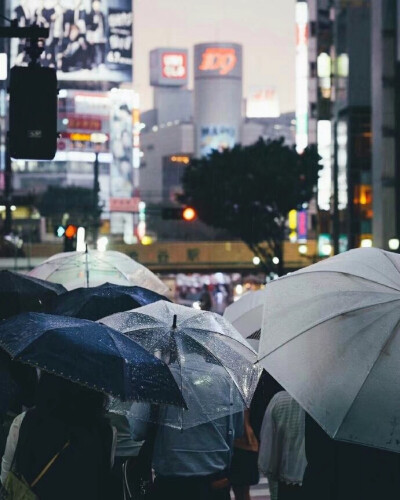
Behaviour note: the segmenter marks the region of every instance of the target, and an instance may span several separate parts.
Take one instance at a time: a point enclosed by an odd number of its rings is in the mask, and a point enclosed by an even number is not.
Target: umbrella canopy
[[[163,296],[152,291],[138,286],[122,286],[109,283],[106,283],[97,287],[85,288],[79,288],[67,292],[61,297],[54,301],[52,309],[48,312],[59,315],[88,319],[95,321],[103,317],[119,312],[137,308],[160,300],[168,300]]]
[[[102,252],[94,250],[86,252],[69,252],[56,254],[32,270],[29,275],[35,277],[48,280],[55,283],[61,283],[69,290],[81,287],[94,287],[108,282],[120,285],[130,286],[135,285],[143,287],[163,295],[168,293],[168,287],[152,272],[123,253],[114,251],[108,251]]]
[[[40,313],[25,313],[0,323],[0,345],[13,359],[36,367],[124,400],[137,401],[147,401],[157,403],[184,405],[181,394],[166,365],[128,337],[104,325],[86,320],[51,315]]]
[[[261,326],[262,320],[263,310],[265,303],[265,289],[248,292],[235,302],[234,302],[226,308],[223,316],[237,329],[254,349],[258,351]]]
[[[400,452],[400,393],[399,389],[400,341],[400,255],[370,248],[349,251],[269,283],[266,288],[266,301],[259,352],[259,360],[266,369],[333,438]]]
[[[100,321],[124,333],[144,347],[148,351],[158,356],[167,362],[188,406],[188,412],[171,409],[162,409],[155,416],[156,422],[182,429],[195,426],[241,411],[250,404],[261,370],[253,364],[256,359],[256,354],[237,331],[225,320],[217,314],[197,310],[163,301],[159,301],[136,310],[115,314]],[[151,421],[153,413],[134,406],[130,408],[120,406],[117,411],[127,410],[132,417]]]
[[[55,297],[67,291],[62,285],[56,284],[8,270],[2,270],[0,273],[0,319],[5,319],[22,312],[37,311],[41,311],[45,310]]]

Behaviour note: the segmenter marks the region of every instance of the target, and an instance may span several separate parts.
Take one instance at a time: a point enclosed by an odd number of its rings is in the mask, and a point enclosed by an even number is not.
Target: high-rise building
[[[321,159],[322,169],[320,173],[317,198],[320,236],[332,243],[336,252],[372,243],[372,211],[371,86],[371,2],[367,0],[307,0],[308,29],[308,143],[316,143]],[[297,3],[305,10],[303,1]]]

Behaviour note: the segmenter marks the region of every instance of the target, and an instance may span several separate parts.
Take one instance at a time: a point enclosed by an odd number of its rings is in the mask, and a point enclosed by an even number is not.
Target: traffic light
[[[76,247],[76,234],[77,236],[78,227],[70,224],[71,225],[69,225],[65,227],[64,240],[64,251],[66,252],[75,251]]]
[[[10,157],[17,159],[27,159],[50,160],[54,158],[57,148],[57,81],[55,69],[36,66],[18,67],[11,68],[10,75],[9,138]]]
[[[193,221],[197,216],[196,211],[191,207],[163,207],[162,210],[162,219],[167,220],[178,220]]]

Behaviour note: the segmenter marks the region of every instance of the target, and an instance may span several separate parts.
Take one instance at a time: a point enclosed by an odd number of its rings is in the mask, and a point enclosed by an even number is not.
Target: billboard
[[[98,81],[123,82],[132,80],[132,42],[133,38],[132,27],[133,16],[131,0],[11,0],[12,17],[18,19],[18,25],[22,27],[35,23],[50,30],[50,36],[45,41],[41,61],[42,66],[57,68],[58,80],[83,81]],[[29,61],[24,51],[25,40],[15,40],[12,44],[12,65],[25,65]]]
[[[195,46],[194,53],[194,58],[195,78],[232,78],[241,79],[242,75],[242,49],[241,45],[232,43],[215,43],[211,44],[199,44]]]
[[[249,118],[271,118],[280,116],[280,112],[278,95],[275,88],[271,87],[252,87],[250,91],[246,104],[246,116]]]
[[[231,149],[238,141],[238,135],[235,127],[228,125],[212,125],[208,126],[202,126],[200,132],[200,156],[203,157],[209,155],[214,150],[221,152],[225,149]]]
[[[150,51],[150,84],[153,86],[171,86],[175,87],[186,86],[188,82],[188,51],[185,49],[163,48],[158,48]]]

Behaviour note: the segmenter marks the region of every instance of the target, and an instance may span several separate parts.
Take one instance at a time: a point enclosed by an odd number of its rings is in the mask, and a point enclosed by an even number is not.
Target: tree
[[[193,159],[185,170],[182,180],[184,193],[178,200],[195,208],[200,219],[213,227],[226,229],[234,237],[240,238],[259,258],[264,269],[267,273],[277,269],[279,275],[283,273],[283,243],[285,236],[287,216],[290,210],[299,208],[313,197],[318,178],[319,164],[320,159],[315,146],[308,147],[302,154],[298,154],[295,148],[284,144],[284,139],[264,141],[261,137],[254,145],[244,147],[239,144],[230,150],[214,151],[208,157]],[[278,264],[273,263],[274,256],[280,260]]]
[[[38,204],[38,209],[43,216],[51,218],[54,224],[59,224],[63,221],[63,217],[68,214],[68,222],[75,225],[84,227],[87,229],[91,229],[93,234],[96,227],[100,226],[100,216],[103,209],[98,202],[98,196],[94,194],[93,190],[87,188],[72,186],[67,187],[49,186],[47,190],[42,196]]]

